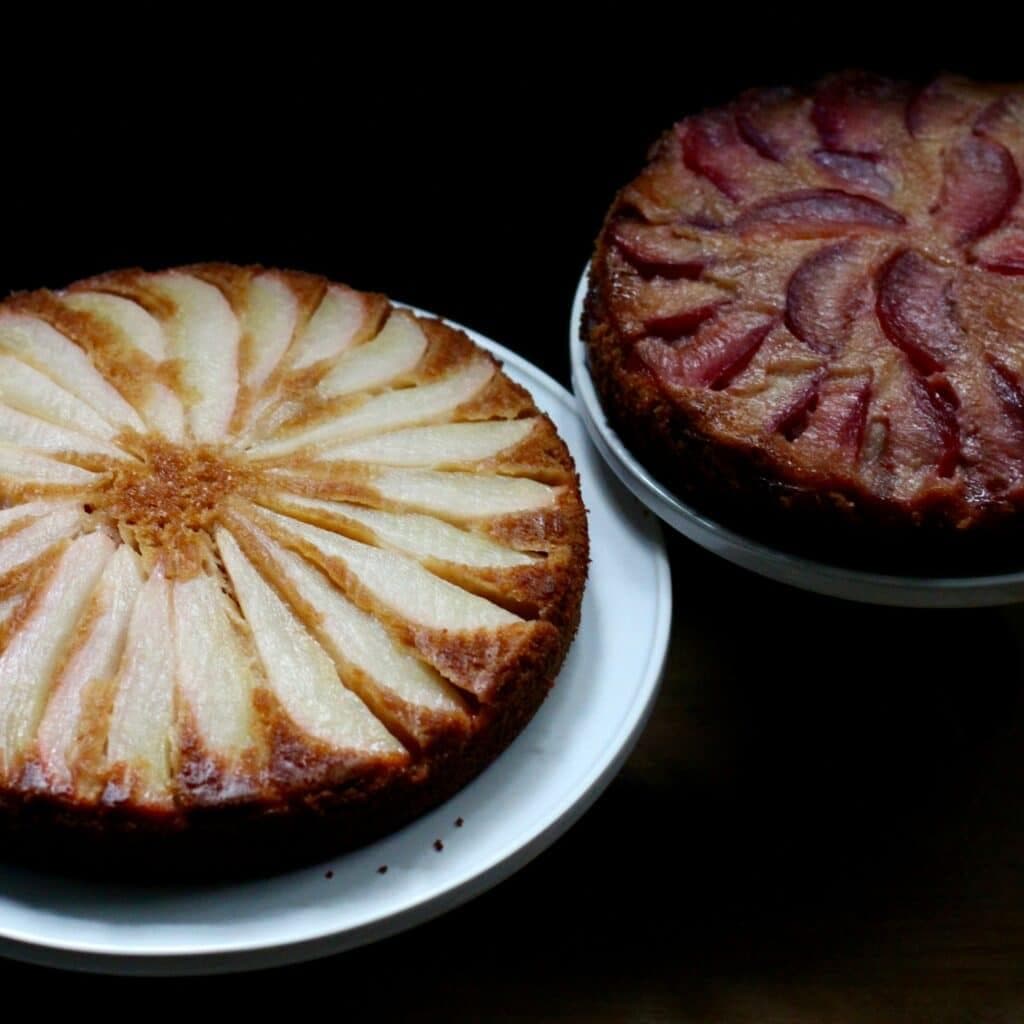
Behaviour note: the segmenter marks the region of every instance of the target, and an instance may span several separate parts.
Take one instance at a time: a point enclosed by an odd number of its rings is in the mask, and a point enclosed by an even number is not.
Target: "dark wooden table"
[[[295,1012],[365,1019],[785,1022],[1006,1022],[1024,1020],[1024,706],[1020,700],[1024,611],[942,612],[871,608],[802,594],[735,569],[679,538],[670,538],[676,616],[667,672],[650,724],[625,768],[583,820],[527,868],[469,905],[404,935],[324,961],[246,977],[154,983],[67,975],[0,961],[2,991],[68,995],[101,1012],[162,991],[200,1007],[204,998],[284,994]],[[901,36],[813,21],[815,48],[801,50],[789,15],[774,36],[750,27],[748,60],[725,45],[721,18],[640,28],[636,5],[593,4],[587,15],[603,36],[557,35],[539,13],[497,8],[483,21],[459,21],[479,45],[438,48],[434,9],[421,35],[395,50],[389,25],[324,37],[296,74],[283,76],[267,45],[305,54],[321,33],[276,22],[263,50],[250,40],[239,68],[189,22],[173,62],[135,58],[123,47],[114,62],[87,45],[59,54],[76,94],[43,119],[28,101],[7,106],[2,290],[59,284],[115,266],[227,259],[310,269],[435,310],[477,328],[567,381],[566,324],[574,285],[612,193],[640,165],[645,147],[673,118],[744,88],[856,64],[920,77],[945,66],[995,78],[1017,75],[1018,52],[991,62],[993,35],[987,26],[984,49],[965,47],[960,18],[937,49],[918,32]],[[649,45],[666,40],[688,59],[652,59]],[[8,96],[23,97],[37,70],[11,81]]]

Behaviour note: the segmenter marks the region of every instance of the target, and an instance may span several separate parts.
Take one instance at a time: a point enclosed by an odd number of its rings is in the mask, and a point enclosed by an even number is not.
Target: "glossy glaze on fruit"
[[[727,107],[686,118],[660,140],[645,170],[617,196],[598,243],[584,326],[594,378],[611,414],[629,441],[660,452],[660,465],[678,463],[680,491],[709,487],[771,497],[789,505],[830,506],[853,520],[966,528],[1014,521],[1024,501],[1024,87],[981,85],[945,77],[922,89],[856,72],[831,77],[809,91],[774,89],[749,92]]]
[[[158,273],[120,272],[78,283],[65,290],[18,295],[0,305],[0,803],[10,822],[87,825],[94,830],[187,830],[223,820],[245,840],[248,819],[329,815],[339,844],[403,819],[446,795],[485,765],[523,726],[547,692],[578,622],[586,559],[586,528],[573,463],[552,425],[492,357],[452,328],[315,276],[206,264]]]

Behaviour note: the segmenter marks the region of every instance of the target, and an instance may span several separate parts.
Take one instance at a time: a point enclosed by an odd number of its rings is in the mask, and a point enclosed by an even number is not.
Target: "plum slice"
[[[859,155],[876,156],[884,151],[893,132],[903,130],[904,112],[909,93],[905,85],[881,77],[860,73],[849,73],[827,79],[816,92],[812,114],[812,119],[826,148]]]
[[[785,402],[768,418],[765,425],[768,431],[782,434],[787,440],[794,441],[806,428],[809,417],[817,406],[821,384],[826,370],[820,369],[809,374],[805,380],[799,383],[787,394]]]
[[[814,163],[841,184],[851,189],[882,199],[888,199],[893,194],[893,184],[881,171],[874,160],[856,154],[826,150],[817,150],[810,155]]]
[[[987,353],[977,366],[977,378],[964,381],[964,403],[958,415],[961,425],[959,439],[963,454],[959,461],[963,464],[971,494],[976,497],[981,493],[993,495],[1016,492],[1015,500],[1024,495],[1020,488],[1024,474],[1024,396],[1019,377],[1004,361]]]
[[[1020,427],[1024,427],[1024,389],[1018,376],[1001,361],[989,355],[987,360],[990,370],[990,377],[992,389],[1003,408]]]
[[[978,115],[973,126],[975,132],[1005,144],[1020,154],[1020,147],[1024,142],[1024,99],[1020,95],[1006,94],[993,101]]]
[[[671,340],[693,334],[701,324],[713,317],[723,304],[722,302],[709,302],[701,305],[649,318],[645,324],[648,333],[666,340]]]
[[[957,398],[946,377],[940,373],[925,379],[910,368],[906,368],[883,404],[884,408],[885,441],[880,456],[882,462],[896,477],[916,490],[922,480],[933,474],[941,478],[951,478],[961,461],[961,444]]]
[[[674,339],[691,334],[703,323],[712,317],[728,303],[728,297],[716,286],[694,281],[681,280],[669,283],[658,282],[660,288],[648,283],[641,296],[643,303],[641,313],[642,333],[652,334],[665,339]]]
[[[926,375],[941,371],[955,355],[961,344],[960,332],[954,318],[950,293],[952,274],[911,250],[904,250],[892,256],[880,272],[876,309],[878,319],[887,338],[907,355],[915,370]]]
[[[983,239],[972,248],[971,254],[978,265],[988,271],[1008,276],[1024,276],[1024,224],[1010,224],[1005,227]]]
[[[946,154],[945,176],[938,202],[933,211],[938,222],[944,226],[955,244],[965,244],[997,228],[1013,207],[1021,193],[1021,179],[1013,157],[1002,144],[987,138],[973,135],[964,139]]]
[[[936,455],[936,467],[939,477],[952,476],[960,460],[961,448],[957,411],[959,404],[956,394],[948,379],[942,374],[936,373],[921,381],[911,378],[916,407],[921,417],[920,422],[925,425],[934,440]]]
[[[982,91],[974,84],[945,74],[934,80],[922,89],[918,90],[907,105],[906,116],[907,127],[912,136],[919,138],[933,135],[939,136],[970,124],[987,103],[991,101],[991,94]]]
[[[735,107],[735,122],[740,137],[766,159],[781,163],[792,155],[815,145],[815,132],[806,115],[810,101],[793,89],[785,87],[751,90],[740,97]]]
[[[686,120],[679,127],[684,165],[692,171],[706,178],[730,199],[740,202],[748,192],[748,185],[765,162],[755,149],[746,143],[740,135],[733,117],[724,111],[717,111]]]
[[[847,241],[823,248],[804,260],[789,280],[786,293],[785,322],[789,330],[815,352],[828,355],[837,353],[843,346],[856,310],[856,300],[863,291],[866,281],[863,262],[855,258],[856,242]]]
[[[700,329],[689,343],[669,345],[654,339],[645,339],[637,344],[637,353],[645,364],[666,384],[680,386],[722,388],[746,367],[776,322],[776,318],[749,311],[737,311],[721,315]]]
[[[906,223],[902,215],[874,199],[831,189],[806,189],[778,196],[755,204],[738,217],[734,227],[744,235],[771,234],[791,238],[825,238],[846,235],[853,229],[888,231],[899,229]]]
[[[630,264],[643,274],[649,276],[658,276],[673,279],[697,279],[707,263],[702,246],[695,240],[677,237],[668,225],[651,225],[621,221],[615,225],[612,234],[616,246]]]
[[[797,442],[802,448],[820,451],[822,455],[833,459],[837,453],[846,461],[855,461],[861,447],[872,388],[872,375],[869,370],[846,376],[830,376],[821,383],[816,394],[816,404]]]

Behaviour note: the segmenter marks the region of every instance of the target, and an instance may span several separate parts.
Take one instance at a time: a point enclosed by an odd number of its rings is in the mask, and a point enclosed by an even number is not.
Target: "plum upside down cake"
[[[19,294],[0,304],[0,814],[15,838],[36,826],[84,825],[96,835],[182,832],[302,818],[328,822],[342,844],[396,824],[448,795],[488,763],[531,718],[554,678],[578,623],[587,558],[586,524],[573,462],[551,423],[491,357],[457,330],[312,275],[205,264],[161,273],[119,272],[75,284],[63,291]]]
[[[678,490],[728,496],[763,510],[807,513],[818,524],[846,522],[963,536],[979,527],[1018,525],[1024,496],[1024,87],[982,85],[946,77],[921,89],[859,72],[829,77],[808,92],[786,88],[750,91],[728,106],[683,119],[657,143],[643,172],[619,193],[606,220],[593,261],[584,327],[591,369],[606,408],[629,444],[655,450]]]

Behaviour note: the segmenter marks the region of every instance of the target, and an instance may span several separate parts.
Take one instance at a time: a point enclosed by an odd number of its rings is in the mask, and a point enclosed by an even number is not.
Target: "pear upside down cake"
[[[1024,86],[985,86],[943,77],[923,89],[855,72],[828,78],[808,92],[784,88],[748,92],[727,106],[683,119],[659,141],[642,173],[617,195],[597,244],[584,323],[591,370],[607,411],[629,444],[659,453],[655,461],[678,491],[730,497],[734,504],[825,525],[856,524],[877,532],[967,537],[1019,526],[1024,480]]]
[[[63,291],[18,294],[0,305],[0,803],[11,835],[40,824],[87,825],[89,834],[163,833],[267,819],[327,818],[342,844],[397,824],[448,795],[488,763],[528,721],[550,687],[577,626],[587,560],[586,524],[573,462],[551,423],[491,357],[457,330],[308,274],[204,264],[160,273],[118,272],[75,284]]]

